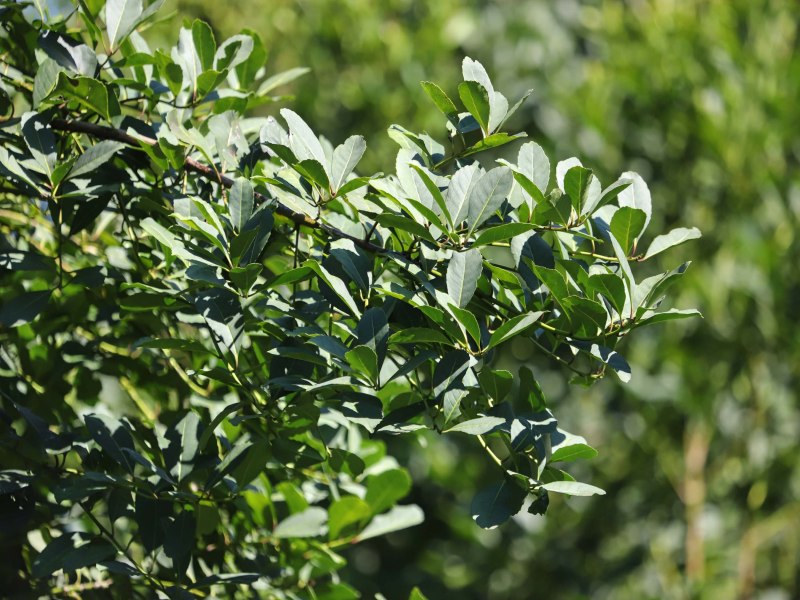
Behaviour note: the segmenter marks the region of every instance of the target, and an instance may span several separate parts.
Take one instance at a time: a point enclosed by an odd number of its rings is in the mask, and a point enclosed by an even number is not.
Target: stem
[[[114,536],[112,532],[107,529],[87,507],[84,502],[78,502],[85,513],[100,531],[114,546],[122,555],[126,557],[140,574],[161,590],[165,589],[162,583],[151,575],[138,563],[129,555],[126,548],[122,546]]]

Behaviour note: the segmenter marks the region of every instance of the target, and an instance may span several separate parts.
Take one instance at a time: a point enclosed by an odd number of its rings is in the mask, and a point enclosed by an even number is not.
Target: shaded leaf
[[[507,480],[503,480],[482,490],[475,495],[471,504],[471,515],[479,526],[485,529],[492,529],[503,523],[519,512],[526,496],[525,490]]]

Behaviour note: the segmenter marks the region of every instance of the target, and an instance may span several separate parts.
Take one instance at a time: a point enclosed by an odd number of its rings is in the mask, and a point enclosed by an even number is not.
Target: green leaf
[[[243,295],[248,296],[256,282],[263,269],[263,265],[258,263],[252,263],[244,267],[233,267],[230,271],[231,280]]]
[[[310,267],[320,278],[323,282],[329,286],[340,299],[344,302],[347,307],[356,318],[361,318],[361,311],[349,291],[346,284],[340,278],[335,276],[326,270],[323,266],[316,262],[309,260],[303,265]]]
[[[328,519],[328,514],[325,509],[318,507],[311,507],[299,513],[293,514],[278,524],[273,532],[273,537],[278,538],[307,538],[320,536],[325,533],[326,526]]]
[[[142,0],[108,0],[105,7],[105,19],[109,40],[110,49],[115,50],[123,39],[129,35],[132,30],[136,27],[143,12]]]
[[[231,258],[239,265],[246,265],[257,262],[263,251],[270,236],[274,222],[274,218],[271,209],[265,205],[252,214],[238,236],[231,241],[230,248]]]
[[[330,191],[331,185],[324,165],[316,160],[312,159],[305,159],[291,166],[307,180],[323,190]]]
[[[501,166],[488,171],[482,176],[471,190],[468,202],[468,212],[466,220],[470,227],[468,235],[472,235],[476,228],[495,213],[500,207],[510,192],[513,184],[513,176],[511,170],[506,167]]]
[[[634,172],[626,172],[621,175],[620,179],[626,179],[632,182],[631,186],[626,187],[620,191],[617,197],[618,201],[620,207],[628,207],[642,210],[645,214],[645,221],[642,227],[641,231],[645,230],[649,224],[652,212],[652,208],[651,195],[647,184],[639,174]]]
[[[33,561],[32,570],[33,576],[40,579],[48,577],[57,571],[63,570],[66,575],[81,568],[93,566],[103,561],[113,558],[117,552],[113,545],[109,542],[97,537],[83,544],[81,533],[63,533],[62,535],[52,540]]]
[[[46,309],[52,292],[49,290],[43,291],[25,292],[9,300],[5,300],[0,310],[0,323],[5,327],[13,328],[32,321],[42,312]]]
[[[465,307],[474,295],[480,277],[482,272],[483,262],[480,252],[474,248],[464,252],[457,252],[453,254],[447,267],[446,278],[447,292],[458,307]]]
[[[199,59],[202,70],[206,71],[214,67],[214,58],[216,53],[217,47],[213,32],[210,26],[205,22],[196,18],[192,24],[191,32],[195,50]]]
[[[505,322],[493,332],[487,345],[486,350],[491,349],[526,330],[540,319],[543,313],[542,311],[539,311],[516,316]]]
[[[526,496],[526,491],[514,483],[504,479],[503,481],[494,484],[482,490],[475,495],[471,504],[471,516],[481,528],[492,529],[500,525],[519,512]]]
[[[235,231],[242,231],[252,215],[254,200],[254,192],[252,184],[245,178],[239,177],[234,182],[229,194],[229,209],[231,218],[231,222]]]
[[[345,528],[355,525],[360,529],[363,524],[372,516],[372,511],[369,504],[357,496],[345,496],[333,502],[328,510],[329,539],[334,540],[338,539]]]
[[[167,525],[163,549],[164,555],[172,561],[172,570],[179,577],[183,577],[189,565],[191,557],[191,552],[194,547],[196,535],[197,522],[194,510],[183,509],[178,516]]]
[[[33,112],[29,112],[22,115],[21,126],[22,135],[26,144],[39,168],[39,172],[46,176],[48,180],[52,181],[57,157],[55,136],[46,115]]]
[[[378,361],[378,357],[375,350],[367,346],[359,345],[346,353],[345,357],[352,368],[359,373],[366,375],[368,379],[372,384],[377,385],[379,372]]]
[[[411,489],[412,482],[408,473],[402,469],[390,469],[380,473],[368,476],[365,482],[367,490],[365,499],[373,514],[377,514],[387,510],[408,494]]]
[[[257,77],[260,69],[264,66],[268,53],[259,35],[254,31],[246,29],[241,32],[250,37],[253,41],[253,48],[247,59],[236,65],[235,69],[240,89],[249,90]]]
[[[296,67],[274,75],[265,80],[260,86],[257,92],[257,95],[266,95],[274,89],[281,86],[285,85],[311,71],[306,67]]]
[[[331,191],[335,195],[346,182],[348,177],[361,159],[366,149],[366,143],[363,136],[356,135],[350,137],[342,144],[334,150],[331,163]]]
[[[563,274],[557,270],[536,265],[532,265],[532,269],[536,276],[549,290],[554,300],[560,304],[569,294],[569,289]]]
[[[457,320],[464,328],[469,335],[480,348],[481,342],[481,333],[479,324],[474,314],[468,310],[460,308],[450,303],[448,307]]]
[[[517,157],[517,166],[520,172],[532,182],[539,190],[543,195],[547,193],[547,188],[550,184],[550,161],[541,146],[535,142],[526,142],[520,148]]]
[[[411,591],[408,600],[429,600],[422,592],[418,587],[414,587]]]
[[[500,402],[506,397],[513,387],[514,378],[512,373],[506,370],[495,370],[484,368],[479,372],[478,377],[481,389],[491,398],[496,402]]]
[[[80,43],[71,37],[53,30],[45,30],[38,37],[39,46],[54,60],[60,65],[74,73],[93,77],[98,64],[96,53],[86,45]]]
[[[612,247],[615,256],[619,262],[620,267],[628,283],[629,295],[634,298],[636,287],[636,283],[628,261],[626,253],[618,241],[615,235],[609,236],[609,241]]]
[[[642,210],[628,207],[624,207],[617,210],[611,220],[610,228],[611,232],[617,240],[625,253],[629,254],[634,246],[636,240],[642,231],[646,221],[646,214]]]
[[[428,172],[422,166],[415,162],[409,164],[417,173],[430,193],[435,203],[446,222],[441,224],[446,224],[451,226],[444,231],[450,231],[454,227],[443,195],[441,191],[431,178]]]
[[[550,434],[551,452],[547,460],[548,464],[561,461],[566,462],[582,459],[590,459],[595,457],[598,453],[595,449],[588,445],[583,437],[575,435],[559,429]]]
[[[690,228],[677,228],[672,230],[666,234],[660,235],[653,239],[645,254],[644,258],[648,259],[661,252],[690,240],[700,238],[702,234],[695,226]]]
[[[476,247],[491,244],[509,239],[526,232],[536,229],[539,226],[529,223],[507,223],[483,230],[473,244],[472,247]]]
[[[43,99],[47,100],[60,96],[77,103],[81,106],[99,115],[107,121],[120,114],[120,107],[117,98],[104,83],[96,79],[82,76],[69,78],[68,73],[61,71],[55,85],[48,95]]]
[[[266,440],[256,439],[248,448],[244,456],[233,469],[232,474],[239,487],[242,488],[258,477],[264,469],[267,461],[270,455],[270,446]]]
[[[495,91],[491,81],[485,69],[481,63],[466,56],[462,63],[462,71],[463,77],[466,82],[476,82],[486,91],[488,98],[490,108],[488,122],[486,129],[486,133],[490,133],[496,130],[505,119],[508,108],[508,101],[503,95]]]
[[[451,344],[449,338],[439,331],[433,329],[421,327],[413,327],[409,328],[405,328],[391,335],[389,339],[390,344],[427,343],[436,343]]]
[[[302,266],[297,268],[286,271],[280,274],[274,279],[270,281],[268,287],[271,288],[275,288],[281,286],[288,286],[294,283],[307,280],[314,274],[314,270],[307,266]]]
[[[382,308],[373,307],[367,310],[363,315],[356,328],[356,333],[359,344],[367,346],[373,349],[377,356],[379,363],[382,363],[386,355],[389,333],[389,326],[386,314]]]
[[[561,299],[561,304],[568,315],[574,335],[585,338],[592,338],[598,335],[605,328],[608,318],[607,312],[603,306],[597,302],[586,298],[571,295]]]
[[[380,214],[376,215],[375,220],[381,225],[391,230],[398,229],[409,233],[415,236],[426,240],[434,244],[435,240],[428,227],[404,216],[385,212]]]
[[[133,474],[133,466],[130,457],[122,450],[126,448],[135,450],[134,441],[128,429],[122,422],[107,416],[98,414],[90,414],[83,418],[90,434],[107,455],[120,464],[129,473]]]
[[[597,487],[587,484],[574,481],[553,481],[553,482],[542,484],[540,487],[545,490],[564,494],[572,496],[582,496],[605,495],[605,491]]]
[[[55,87],[60,73],[64,71],[64,68],[51,58],[46,58],[40,65],[36,73],[34,80],[32,108],[37,109],[41,103],[48,97]]]
[[[448,213],[451,217],[452,222],[454,226],[460,225],[467,217],[469,206],[469,201],[473,187],[479,182],[481,175],[476,162],[461,168],[454,173],[446,193],[445,200]]]
[[[585,203],[585,197],[590,186],[590,181],[593,176],[592,171],[581,166],[574,166],[567,171],[564,177],[564,184],[563,191],[570,197],[572,206],[577,214],[582,214],[582,209]]]
[[[437,107],[455,127],[458,123],[458,109],[450,98],[437,84],[426,81],[422,81],[421,86]]]
[[[599,273],[589,277],[586,291],[588,296],[594,297],[596,294],[600,294],[608,300],[616,312],[621,316],[627,299],[627,293],[624,282],[618,275],[607,273],[608,274]]]
[[[110,140],[103,140],[91,146],[82,154],[76,160],[69,172],[67,178],[73,178],[81,175],[93,173],[102,165],[109,161],[119,150],[125,146],[123,143]]]
[[[675,320],[697,317],[702,317],[702,314],[697,309],[670,309],[666,311],[656,313],[651,316],[647,316],[636,321],[636,325],[640,326]]]
[[[516,140],[528,136],[524,133],[510,134],[504,132],[500,133],[495,133],[487,136],[461,152],[460,155],[463,158],[494,148],[500,147]]]
[[[459,432],[471,435],[483,435],[491,432],[507,421],[504,418],[488,416],[484,416],[462,422],[455,425],[444,431],[444,433]]]
[[[568,462],[580,459],[590,459],[596,457],[598,454],[597,450],[586,444],[573,444],[571,445],[562,447],[553,452],[549,460],[550,463],[557,462]]]
[[[288,125],[290,137],[290,147],[297,158],[301,161],[309,159],[315,160],[324,168],[328,161],[324,151],[317,137],[301,117],[289,109],[283,108],[280,113]],[[327,179],[330,179],[329,173]]]
[[[489,133],[489,126],[490,110],[489,97],[486,89],[481,85],[474,81],[464,81],[458,87],[459,95],[464,105],[480,126],[485,138]]]
[[[356,537],[360,541],[384,535],[389,533],[418,525],[424,522],[424,513],[417,505],[404,505],[402,506],[397,506],[385,513],[374,517],[367,527]]]
[[[170,472],[180,483],[193,472],[195,459],[198,453],[201,433],[201,422],[199,416],[190,410],[173,429],[169,430],[166,435],[167,439],[178,445],[180,450]]]

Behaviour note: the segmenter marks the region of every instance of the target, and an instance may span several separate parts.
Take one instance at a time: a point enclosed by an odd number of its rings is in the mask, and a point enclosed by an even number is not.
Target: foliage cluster
[[[336,575],[345,563],[341,548],[421,523],[419,506],[399,503],[411,489],[409,474],[387,450],[387,439],[425,430],[473,439],[494,471],[493,482],[475,492],[469,510],[480,528],[495,528],[524,508],[535,515],[546,512],[550,494],[591,495],[602,491],[563,471],[564,463],[597,455],[585,439],[560,427],[531,368],[496,369],[495,360],[515,339],[525,339],[579,383],[590,384],[610,370],[627,382],[631,368],[616,348],[622,337],[644,325],[693,316],[696,310],[659,309],[665,293],[688,265],[642,278],[633,269],[671,247],[700,236],[696,228],[679,228],[659,236],[646,233],[652,214],[650,192],[641,177],[629,171],[607,186],[575,157],[552,165],[538,143],[521,144],[513,161],[477,162],[478,155],[525,137],[502,129],[527,96],[510,106],[479,62],[465,58],[457,93],[462,109],[437,85],[423,81],[423,88],[443,117],[445,141],[392,124],[387,133],[400,146],[390,175],[359,176],[354,172],[367,148],[363,137],[353,134],[338,145],[316,135],[297,113],[282,108],[281,119],[247,117],[299,71],[266,76],[264,45],[250,31],[219,42],[203,20],[184,24],[171,51],[151,50],[142,34],[162,3],[111,0],[105,5],[80,1],[66,18],[51,19],[40,4],[2,2],[2,191],[2,350],[2,509],[7,522],[3,542],[14,559],[4,566],[19,593],[90,594],[114,585],[114,593],[132,595],[157,591],[171,597],[244,592],[246,585],[269,596],[343,598],[358,594]]]

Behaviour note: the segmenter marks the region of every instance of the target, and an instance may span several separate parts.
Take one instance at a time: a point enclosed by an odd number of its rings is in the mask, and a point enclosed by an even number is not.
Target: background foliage
[[[707,318],[644,334],[627,346],[635,377],[626,389],[605,382],[587,390],[563,388],[559,377],[543,377],[543,385],[566,419],[601,449],[601,457],[586,466],[593,482],[609,491],[605,498],[566,502],[541,520],[533,516],[494,532],[475,529],[466,509],[473,479],[482,477],[483,463],[464,446],[432,437],[425,446],[400,444],[390,450],[410,467],[417,484],[411,495],[425,510],[432,523],[350,551],[347,577],[363,588],[390,592],[419,584],[433,597],[528,598],[533,590],[558,590],[558,597],[720,597],[769,591],[779,598],[796,597],[799,585],[797,435],[798,342],[790,324],[798,318],[797,228],[800,205],[797,176],[798,73],[796,4],[788,0],[667,2],[659,1],[601,2],[383,3],[253,2],[245,15],[216,3],[175,3],[179,15],[201,14],[220,32],[232,35],[243,25],[258,31],[270,50],[270,64],[285,68],[314,66],[313,77],[297,80],[294,107],[330,139],[342,139],[354,130],[378,131],[389,122],[416,123],[434,133],[437,126],[416,81],[429,78],[453,90],[457,73],[452,67],[465,53],[481,60],[495,76],[497,87],[513,98],[533,84],[535,102],[519,112],[514,123],[559,156],[576,155],[597,166],[604,181],[628,167],[645,174],[659,208],[653,226],[692,223],[706,235],[686,253],[696,258],[675,304],[700,306]],[[391,142],[378,136],[367,143],[379,150],[366,172],[395,151]],[[515,347],[508,361],[531,361],[530,348]],[[332,98],[348,98],[344,111]],[[175,27],[167,22],[155,34]]]
[[[458,527],[451,496],[457,496],[461,478],[451,473],[454,462],[472,472],[463,449],[429,448],[434,478],[440,482],[441,529],[416,530],[406,548],[426,548],[404,574],[416,581],[443,572],[444,588],[479,597],[528,597],[529,589],[559,589],[559,597],[728,597],[770,591],[779,599],[797,596],[800,571],[797,438],[800,425],[797,403],[799,345],[792,325],[797,319],[800,198],[797,137],[800,60],[797,50],[800,10],[792,0],[603,1],[391,2],[378,4],[355,0],[335,6],[325,2],[263,2],[246,21],[270,42],[272,61],[288,66],[315,64],[313,80],[298,80],[297,103],[317,113],[323,131],[334,133],[340,119],[313,90],[344,90],[355,99],[346,111],[361,123],[382,122],[386,110],[396,121],[425,105],[411,72],[444,83],[451,77],[447,56],[470,54],[496,73],[497,85],[511,94],[526,86],[535,88],[533,103],[519,112],[517,124],[562,155],[585,157],[609,174],[633,167],[647,178],[665,223],[693,223],[703,231],[695,262],[678,294],[683,305],[700,305],[706,320],[653,331],[630,343],[634,374],[630,387],[604,383],[580,394],[574,420],[596,431],[602,459],[593,462],[592,472],[602,477],[615,509],[573,502],[541,523],[521,523],[517,531],[487,534]],[[240,25],[239,15],[207,2],[182,2],[181,10],[197,10],[223,31]],[[376,582],[393,576],[397,545],[356,563]],[[402,85],[419,100],[413,104],[393,101]],[[554,395],[577,395],[553,385]],[[446,541],[454,530],[459,541]]]

